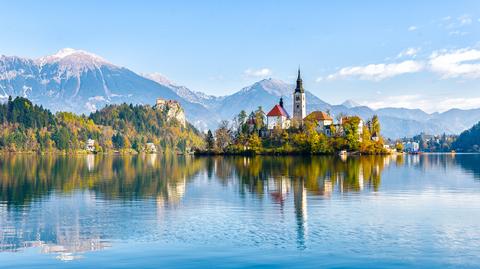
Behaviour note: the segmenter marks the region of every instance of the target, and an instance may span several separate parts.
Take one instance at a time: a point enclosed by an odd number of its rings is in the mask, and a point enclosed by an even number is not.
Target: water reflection
[[[70,157],[60,156],[4,155],[0,157],[0,251],[16,251],[28,247],[39,247],[42,253],[54,253],[58,259],[69,260],[80,258],[82,253],[109,248],[111,240],[120,240],[130,236],[139,237],[150,232],[148,228],[168,219],[170,210],[183,210],[180,206],[191,190],[195,193],[198,185],[204,186],[203,178],[222,187],[226,193],[244,200],[254,199],[268,202],[278,207],[282,214],[290,214],[284,208],[293,208],[293,214],[285,217],[294,219],[297,249],[308,248],[309,224],[309,198],[329,199],[376,193],[382,190],[382,176],[388,168],[403,168],[424,170],[433,168],[446,170],[459,168],[479,178],[480,170],[480,155],[373,156],[340,158],[336,157],[220,157],[206,158],[153,155],[123,156],[109,156],[91,155]],[[150,218],[144,215],[154,211],[158,218],[152,223]],[[205,195],[213,195],[206,190]]]

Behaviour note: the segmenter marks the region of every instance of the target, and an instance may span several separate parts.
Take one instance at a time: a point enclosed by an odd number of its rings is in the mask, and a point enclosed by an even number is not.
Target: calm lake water
[[[47,156],[12,155],[0,157],[0,268],[336,268],[480,268],[480,155],[437,155],[370,157],[302,157],[185,157],[154,155],[126,156]]]

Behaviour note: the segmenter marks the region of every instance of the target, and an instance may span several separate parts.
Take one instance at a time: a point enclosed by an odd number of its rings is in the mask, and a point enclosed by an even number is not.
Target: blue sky
[[[93,52],[116,64],[140,73],[159,72],[177,83],[214,95],[226,95],[263,78],[273,77],[294,83],[297,67],[301,65],[305,87],[327,102],[340,103],[348,98],[373,107],[393,106],[416,107],[431,111],[443,111],[451,107],[470,108],[480,106],[480,1],[356,1],[204,1],[0,1],[0,54],[22,56],[35,58],[54,53],[62,48],[69,47]]]

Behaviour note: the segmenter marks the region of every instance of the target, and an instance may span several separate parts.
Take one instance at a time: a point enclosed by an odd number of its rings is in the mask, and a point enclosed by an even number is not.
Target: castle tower
[[[298,76],[295,90],[293,94],[293,118],[301,122],[306,116],[306,101],[305,94],[303,86],[303,82],[301,78],[300,69],[298,69]]]

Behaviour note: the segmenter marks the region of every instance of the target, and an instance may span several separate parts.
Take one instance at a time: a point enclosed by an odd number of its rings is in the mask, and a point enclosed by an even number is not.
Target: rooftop
[[[277,104],[268,112],[267,116],[284,116],[288,118],[290,117],[289,115],[283,107],[278,104]]]
[[[309,120],[314,120],[318,121],[329,120],[334,120],[328,114],[322,111],[316,111],[312,112],[304,119]]]

